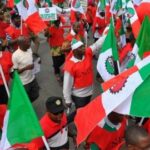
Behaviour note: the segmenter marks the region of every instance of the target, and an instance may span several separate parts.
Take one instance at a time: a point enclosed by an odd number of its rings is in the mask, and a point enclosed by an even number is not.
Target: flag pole
[[[8,86],[5,78],[3,70],[1,64],[0,66],[0,73],[2,77],[3,82],[7,93],[8,97],[10,97],[10,94]]]
[[[42,139],[46,148],[46,150],[50,150],[49,146],[45,137],[46,136],[42,136]]]
[[[142,117],[139,123],[139,126],[142,126],[142,124],[145,118],[143,117]]]
[[[23,34],[23,21],[21,16],[21,37]]]

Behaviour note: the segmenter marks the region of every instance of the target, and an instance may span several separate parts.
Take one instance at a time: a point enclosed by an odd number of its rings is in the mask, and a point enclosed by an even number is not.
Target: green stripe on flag
[[[145,83],[141,83],[143,84],[139,86],[134,93],[133,98],[132,96],[132,101],[130,110],[130,114],[134,116],[143,117],[150,117],[150,85],[149,87],[150,83],[149,85],[150,81],[150,77],[149,77],[143,82]]]
[[[142,26],[138,37],[136,42],[139,48],[138,53],[141,59],[143,56],[144,52],[146,52],[150,51],[150,22],[148,16],[146,16],[142,24]]]
[[[115,43],[117,43],[114,31],[114,27],[112,22],[112,18],[111,21],[111,22],[107,37],[106,38],[102,47],[101,52],[102,53],[106,51],[111,48],[112,48],[112,52],[114,60],[117,61],[119,57],[118,56],[117,44]]]
[[[15,5],[16,4],[22,1],[23,0],[14,0]]]
[[[41,128],[38,120],[32,106],[30,101],[22,84],[18,74],[19,73],[15,72],[14,73],[10,94],[10,98],[8,104],[9,116],[8,120],[7,133],[7,138],[11,145],[18,143],[21,143],[28,142],[37,137],[39,137],[43,135],[43,132]]]

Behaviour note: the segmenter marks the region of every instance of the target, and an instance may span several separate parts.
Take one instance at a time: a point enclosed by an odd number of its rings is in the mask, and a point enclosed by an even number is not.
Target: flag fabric
[[[114,75],[118,74],[118,64],[117,64],[119,57],[118,58],[118,53],[116,39],[114,31],[114,28],[112,22],[111,22],[109,30],[102,47],[100,53],[97,64],[97,69],[99,73],[102,77],[104,81],[105,81],[113,77],[114,77]]]
[[[10,94],[10,98],[9,98],[7,110],[5,115],[3,127],[2,132],[2,138],[0,144],[0,149],[2,150],[6,150],[13,145],[17,143],[25,143],[29,142],[33,139],[37,137],[39,137],[43,135],[43,132],[41,128],[38,120],[33,109],[29,99],[22,84],[18,74],[17,72],[14,72],[13,80],[12,82]]]
[[[42,20],[39,15],[38,11],[36,7],[35,1],[33,0],[15,0],[15,4],[18,10],[21,17],[21,19],[23,19],[27,24],[30,29],[36,34],[37,34],[42,31],[46,28],[46,25]]]
[[[145,17],[145,16],[149,16],[150,19],[150,0],[141,0],[141,3],[140,4],[136,9],[140,22],[142,23]]]
[[[110,11],[112,14],[117,14],[117,12],[119,12],[122,8],[122,0],[112,0]]]
[[[74,23],[76,20],[75,14],[76,12],[80,12],[81,13],[83,18],[85,17],[84,10],[81,4],[80,0],[72,0],[71,4],[71,8],[70,17],[71,23]]]
[[[144,21],[143,21],[141,29],[138,37],[136,41],[132,51],[129,55],[129,58],[127,64],[127,68],[129,68],[133,66],[133,65],[137,63],[142,59],[145,54],[145,56],[149,54],[150,54],[150,35],[149,37],[150,33],[150,21],[148,17],[145,17]]]
[[[14,0],[7,0],[6,3],[6,7],[11,8],[15,7],[14,6]]]
[[[115,83],[114,85],[99,96],[97,97],[87,105],[83,108],[78,109],[74,120],[77,130],[77,143],[78,145],[85,140],[92,130],[95,128],[99,121],[100,121],[112,111],[115,109],[125,101],[141,84],[147,79],[150,74],[150,57],[144,58],[141,62],[136,65],[138,69],[127,77],[122,77],[122,80]],[[121,74],[118,76],[122,76],[122,72]],[[114,79],[116,78],[115,76]]]
[[[132,29],[132,31],[134,35],[135,38],[137,38],[140,30],[141,24],[138,17],[135,9],[133,4],[131,0],[126,0],[126,13],[127,17],[130,21]]]

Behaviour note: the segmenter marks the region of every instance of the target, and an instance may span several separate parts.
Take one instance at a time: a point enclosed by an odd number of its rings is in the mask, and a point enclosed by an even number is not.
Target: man
[[[113,112],[111,112],[108,116],[98,123],[98,124],[91,133],[88,138],[87,141],[88,144],[95,144],[100,148],[98,149],[105,150],[112,150],[117,144],[121,142],[124,137],[125,129],[127,124],[126,119],[123,115]]]
[[[65,57],[61,50],[62,45],[64,41],[64,28],[60,26],[60,17],[58,17],[58,18],[55,22],[54,20],[54,25],[49,27],[47,32],[46,34],[48,37],[48,42],[50,46],[51,53],[53,62],[54,73],[57,81],[62,84],[62,77],[61,73],[60,68],[63,64],[65,60]]]
[[[13,69],[17,69],[20,76],[22,82],[31,101],[32,102],[38,98],[39,94],[39,87],[37,82],[35,78],[35,76],[32,71],[33,67],[34,67],[33,63],[33,59],[31,47],[31,42],[29,38],[23,36],[19,37],[18,42],[19,48],[13,53],[12,57],[13,65]]]
[[[24,23],[21,27],[21,19],[19,15],[16,11],[12,10],[14,11],[11,11],[11,23],[9,27],[5,29],[6,34],[6,38],[8,42],[8,44],[11,50],[14,51],[18,48],[18,44],[17,43],[18,37],[22,35],[25,36],[29,37],[29,30],[25,24]]]
[[[66,104],[69,108],[71,106],[72,100],[74,101],[76,108],[82,107],[89,103],[93,92],[93,67],[92,65],[93,53],[100,49],[105,38],[105,36],[103,36],[95,43],[89,47],[85,49],[85,47],[84,44],[80,41],[75,40],[77,39],[73,39],[72,44],[71,46],[72,50],[68,55],[64,66],[64,77],[63,92]]]
[[[49,97],[46,102],[46,107],[47,111],[45,115],[44,115],[40,121],[41,126],[43,130],[45,136],[47,140],[49,146],[51,150],[69,150],[68,132],[67,123],[67,118],[65,113],[64,112],[65,107],[64,106],[62,100],[62,98],[53,96],[51,97]],[[37,138],[31,142],[31,144],[35,144],[38,149],[40,149],[44,148],[44,144],[41,138]]]
[[[126,131],[125,134],[125,141],[121,143],[115,148],[112,150],[150,150],[150,136],[144,128],[137,126],[133,125],[135,126],[129,126]]]

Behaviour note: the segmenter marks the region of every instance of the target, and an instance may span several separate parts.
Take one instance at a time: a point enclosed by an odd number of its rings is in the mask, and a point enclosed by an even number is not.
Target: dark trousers
[[[59,55],[61,56],[52,56],[53,63],[54,71],[55,74],[60,74],[60,66],[63,65],[63,64],[65,60],[65,56],[63,55]]]
[[[31,83],[24,85],[25,88],[31,102],[35,101],[39,96],[39,87],[38,83],[36,79],[34,79]]]
[[[7,104],[8,100],[8,96],[4,85],[0,85],[0,104]]]
[[[90,102],[91,98],[92,95],[85,97],[81,97],[73,96],[72,94],[72,99],[75,104],[76,109],[81,108],[79,107],[84,107],[85,106]]]

